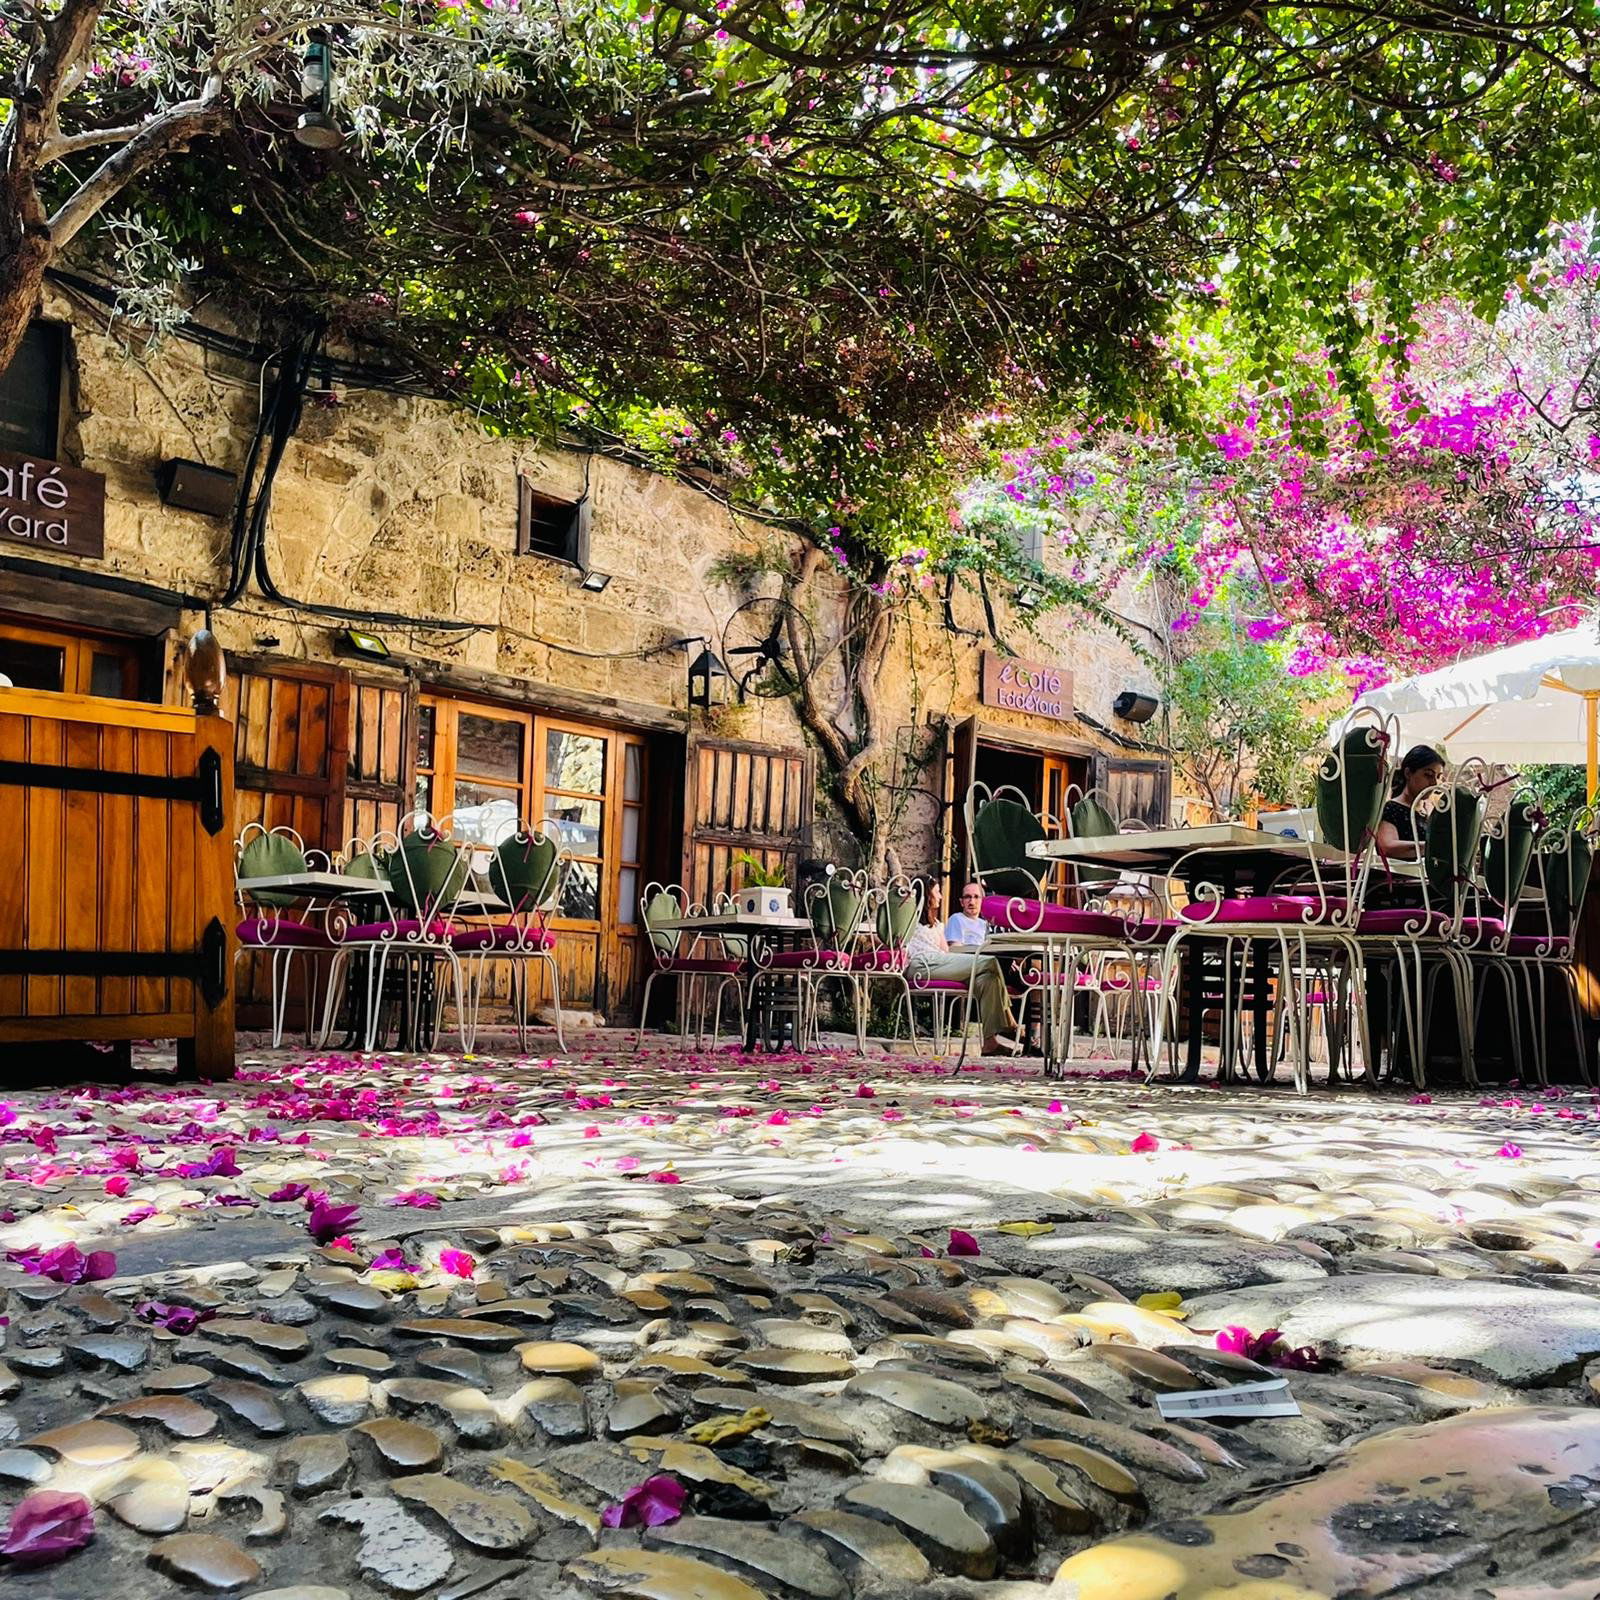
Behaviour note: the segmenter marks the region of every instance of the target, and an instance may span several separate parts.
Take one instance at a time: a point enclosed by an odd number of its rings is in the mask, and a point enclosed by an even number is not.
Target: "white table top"
[[[238,878],[238,887],[248,893],[259,891],[295,892],[308,898],[333,897],[348,894],[377,894],[390,892],[388,879],[322,870]]]
[[[1027,856],[1036,859],[1079,861],[1125,867],[1134,870],[1159,870],[1191,852],[1248,852],[1277,855],[1287,859],[1344,861],[1346,853],[1329,844],[1297,839],[1232,823],[1217,823],[1193,827],[1039,840],[1027,844]]]
[[[811,929],[810,920],[800,917],[763,917],[734,912],[662,919],[651,923],[651,929],[658,931],[693,931],[713,934],[718,933],[751,934],[766,932],[803,932]]]

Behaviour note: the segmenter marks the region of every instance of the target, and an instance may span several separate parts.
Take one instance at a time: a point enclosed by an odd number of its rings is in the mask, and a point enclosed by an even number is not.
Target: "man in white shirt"
[[[981,886],[974,881],[963,885],[960,898],[960,909],[949,917],[945,930],[946,943],[952,948],[976,949],[982,946],[988,934],[987,922],[979,914],[984,896]]]

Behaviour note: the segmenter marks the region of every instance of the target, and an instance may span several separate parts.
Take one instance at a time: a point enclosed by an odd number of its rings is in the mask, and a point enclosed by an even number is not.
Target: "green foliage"
[[[1284,666],[1289,651],[1283,643],[1251,641],[1225,623],[1208,621],[1187,634],[1186,653],[1171,663],[1165,673],[1165,691],[1171,719],[1171,742],[1205,800],[1220,816],[1239,817],[1252,797],[1273,804],[1301,805],[1310,801],[1315,757],[1323,745],[1328,703],[1335,686],[1329,678],[1290,677]]]
[[[753,855],[742,851],[734,859],[734,864],[740,868],[742,886],[748,888],[781,888],[786,886],[786,870],[780,865],[769,869]]]
[[[1588,800],[1585,768],[1577,765],[1563,764],[1532,764],[1521,769],[1521,783],[1533,792],[1553,829],[1567,827],[1575,814],[1586,806]]]

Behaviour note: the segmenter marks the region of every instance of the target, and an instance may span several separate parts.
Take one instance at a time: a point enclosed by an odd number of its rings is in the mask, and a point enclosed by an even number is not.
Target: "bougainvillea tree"
[[[1291,671],[1341,666],[1354,689],[1567,625],[1597,596],[1600,437],[1594,432],[1600,352],[1600,270],[1581,231],[1559,230],[1556,248],[1517,278],[1492,316],[1449,298],[1419,308],[1409,337],[1379,333],[1362,354],[1371,375],[1357,398],[1324,349],[1300,358],[1284,381],[1260,382],[1221,338],[1227,308],[1174,349],[1208,421],[1195,431],[1101,425],[1011,453],[1006,491],[1022,506],[1053,505],[1180,579],[1184,597],[1171,626],[1186,631],[1222,594],[1255,607],[1248,634],[1256,641],[1292,639]]]

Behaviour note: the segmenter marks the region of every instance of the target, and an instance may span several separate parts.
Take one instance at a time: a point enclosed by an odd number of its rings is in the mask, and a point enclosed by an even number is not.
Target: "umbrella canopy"
[[[1453,760],[1471,754],[1513,767],[1534,763],[1586,763],[1590,799],[1595,797],[1597,780],[1597,709],[1600,705],[1600,624],[1594,621],[1386,685],[1361,696],[1355,704],[1400,719],[1400,751],[1420,743],[1446,745]]]

